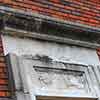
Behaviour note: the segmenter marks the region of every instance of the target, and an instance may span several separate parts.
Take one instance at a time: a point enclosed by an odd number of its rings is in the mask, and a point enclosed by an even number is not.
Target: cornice
[[[0,10],[1,15],[0,17],[0,21],[1,27],[0,25],[1,33],[4,34],[18,36],[23,37],[39,39],[43,40],[56,42],[61,43],[63,43],[71,45],[75,45],[85,47],[92,48],[96,48],[100,47],[99,42],[100,44],[100,29],[85,26],[84,28],[82,25],[77,26],[77,24],[75,23],[68,23],[60,21],[60,20],[47,18],[46,16],[38,15],[31,13],[31,12],[29,13],[12,9],[5,9],[5,7],[1,7]],[[51,30],[55,31],[55,33],[47,31],[50,30]],[[59,28],[61,32],[59,34]]]

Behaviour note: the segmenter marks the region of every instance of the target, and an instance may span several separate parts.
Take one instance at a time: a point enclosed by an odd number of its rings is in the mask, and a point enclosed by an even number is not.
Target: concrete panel
[[[99,96],[99,94],[98,94],[100,91],[96,90],[97,87],[98,89],[98,83],[92,70],[88,69],[89,66],[77,65],[72,64],[67,64],[68,68],[68,70],[65,63],[61,63],[52,61],[52,63],[43,62],[39,60],[34,59],[34,57],[27,58],[24,56],[20,56],[20,57],[11,54],[9,57],[9,58],[11,62],[11,66],[13,70],[14,68],[16,66],[19,66],[15,68],[17,69],[13,71],[14,75],[15,84],[16,88],[16,92],[17,98],[23,98],[25,97],[29,98],[29,95],[32,99],[33,100],[34,96],[39,96],[37,95],[44,96],[55,96],[72,97],[88,97],[95,98]],[[81,70],[77,70],[77,66],[80,66]],[[15,71],[19,69],[19,74],[15,73],[17,72]],[[19,87],[20,84],[22,88],[23,87],[20,91]],[[70,70],[72,69],[72,65],[73,65],[74,69],[75,70]],[[18,76],[21,79],[19,80],[18,81]],[[62,66],[66,66],[64,67],[62,69]],[[93,83],[97,83],[96,85]],[[92,71],[91,72],[91,73],[88,72]],[[24,100],[24,99],[20,99],[22,100]],[[39,67],[38,65],[39,63]],[[18,59],[15,59],[16,58]],[[19,63],[16,63],[17,62]],[[15,65],[14,64],[15,62]]]
[[[91,65],[98,65],[100,64],[99,61],[98,57],[96,53],[96,50],[92,49],[84,48],[82,47],[70,46],[63,44],[52,43],[44,41],[32,40],[27,39],[23,39],[15,37],[6,36],[2,36],[3,42],[4,47],[5,55],[8,53],[14,53],[18,55],[35,55],[37,54],[42,55],[46,55],[50,57],[54,60],[66,62],[81,63],[88,65],[88,64]]]

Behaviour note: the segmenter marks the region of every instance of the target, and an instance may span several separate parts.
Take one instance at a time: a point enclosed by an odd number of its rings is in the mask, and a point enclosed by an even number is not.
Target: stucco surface
[[[14,53],[20,56],[21,55],[33,55],[33,56],[37,54],[42,55],[46,55],[50,57],[54,60],[66,62],[80,63],[88,65],[98,65],[100,64],[99,61],[98,57],[96,53],[96,50],[87,48],[73,46],[69,46],[64,44],[59,44],[50,42],[35,40],[23,39],[15,37],[7,36],[2,36],[4,48],[5,56],[8,53]]]

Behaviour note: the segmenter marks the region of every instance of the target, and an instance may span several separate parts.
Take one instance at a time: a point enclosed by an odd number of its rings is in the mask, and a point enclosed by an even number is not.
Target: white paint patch
[[[54,43],[46,42],[35,40],[23,39],[15,37],[7,36],[2,36],[4,49],[5,55],[9,53],[14,53],[18,55],[23,55],[25,54],[30,55],[34,55],[39,54],[46,55],[54,59],[54,60],[65,61],[79,63],[87,64],[92,65],[98,65],[100,64],[99,61],[98,57],[96,53],[96,50],[92,49],[84,48],[83,47],[69,46],[64,44],[60,44]]]

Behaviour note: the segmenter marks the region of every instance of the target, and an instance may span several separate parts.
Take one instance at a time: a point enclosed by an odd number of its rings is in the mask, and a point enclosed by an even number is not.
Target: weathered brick
[[[5,68],[0,68],[0,73],[6,73],[7,71],[8,70],[4,67]]]
[[[6,64],[2,62],[0,62],[0,67],[6,67]]]
[[[0,62],[5,62],[5,58],[4,57],[0,57]]]
[[[6,74],[2,72],[1,74],[0,72],[0,79],[7,79],[8,78],[7,74]]]
[[[8,86],[6,85],[0,85],[0,91],[9,91]]]
[[[67,0],[63,2],[64,1],[58,0],[42,1],[42,0],[35,2],[37,1],[30,1],[24,0],[26,1],[16,0],[17,1],[9,0],[0,0],[0,2],[7,4],[12,7],[16,9],[22,9],[20,10],[30,11],[28,10],[32,11],[36,13],[36,12],[42,14],[47,15],[58,18],[66,20],[70,20],[74,22],[79,22],[79,21],[77,20],[82,20],[85,22],[87,20],[89,19],[87,18],[92,18],[90,19],[92,20],[87,22],[89,23],[85,23],[91,26],[100,27],[99,24],[95,25],[94,23],[97,23],[97,21],[100,21],[100,20],[96,19],[95,21],[91,21],[93,20],[94,20],[94,16],[98,16],[96,15],[100,16],[100,11],[99,13],[100,7],[99,0],[97,1],[98,0],[92,1],[94,0],[90,1],[92,0],[87,1],[85,0],[84,1],[78,0],[72,0],[74,1]],[[69,11],[72,12],[70,11],[75,12],[72,14],[76,16],[75,18],[74,16],[71,20],[69,16],[69,18],[65,18],[68,13],[70,16]],[[82,18],[78,19],[76,19],[77,15],[77,14],[82,16],[80,17]],[[51,4],[48,7],[48,8],[44,5],[46,5],[46,3]],[[67,10],[66,11],[66,13],[64,12],[66,14],[63,14],[63,10]],[[58,12],[55,10],[59,9],[59,11]],[[54,9],[54,5],[55,7],[57,9]],[[65,5],[66,3],[66,7]],[[41,4],[41,8],[40,6]],[[60,10],[61,8],[62,10]],[[80,23],[82,22],[80,21],[80,22]],[[45,7],[47,8],[44,8]]]
[[[8,80],[4,79],[0,79],[0,85],[7,85],[8,84]]]
[[[10,92],[2,91],[0,91],[0,97],[9,97],[10,96]]]

